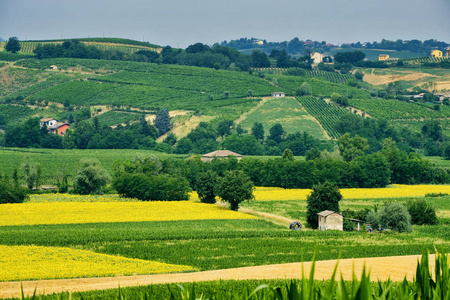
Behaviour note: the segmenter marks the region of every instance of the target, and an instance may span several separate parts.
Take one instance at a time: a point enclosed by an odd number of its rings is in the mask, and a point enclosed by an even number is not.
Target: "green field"
[[[277,123],[280,123],[287,134],[305,131],[316,138],[321,139],[325,139],[327,138],[324,132],[315,119],[308,114],[295,98],[285,97],[287,98],[278,98],[270,99],[261,106],[247,114],[244,119],[239,123],[250,132],[252,127],[255,122],[261,122],[264,127],[266,135],[269,135],[269,129]]]
[[[11,174],[15,168],[20,169],[26,155],[30,156],[32,160],[40,164],[42,169],[43,184],[55,184],[57,177],[61,175],[61,171],[63,166],[71,179],[76,173],[80,159],[86,157],[98,159],[106,170],[111,174],[113,173],[113,163],[118,160],[132,160],[137,156],[149,157],[151,154],[161,158],[171,157],[176,158],[185,158],[185,155],[171,155],[160,152],[145,150],[80,150],[32,149],[10,148],[0,148],[0,174]]]
[[[378,61],[380,53],[381,54],[387,54],[392,58],[406,59],[409,58],[417,58],[429,55],[429,53],[424,53],[405,51],[384,50],[376,49],[352,49],[338,48],[325,53],[325,55],[334,55],[338,52],[352,51],[359,50],[365,53],[366,55],[366,59],[369,60],[373,60]]]

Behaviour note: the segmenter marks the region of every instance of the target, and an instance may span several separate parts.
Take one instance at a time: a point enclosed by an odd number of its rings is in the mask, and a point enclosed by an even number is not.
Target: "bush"
[[[204,203],[211,203],[211,204],[216,202],[216,188],[218,176],[214,171],[210,170],[199,174],[196,179],[196,190],[200,199]]]
[[[2,178],[4,179],[0,179],[0,204],[9,203],[23,203],[26,198],[28,197],[27,190],[26,188],[23,188],[13,183],[12,184],[9,180]]]
[[[415,200],[409,200],[407,204],[408,211],[411,217],[412,224],[421,225],[434,225],[438,224],[438,221],[436,213],[435,208],[432,204],[423,199],[419,199]]]

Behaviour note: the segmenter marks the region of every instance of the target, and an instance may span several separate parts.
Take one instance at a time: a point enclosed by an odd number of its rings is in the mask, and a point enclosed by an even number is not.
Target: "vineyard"
[[[306,70],[307,76],[309,78],[317,78],[328,81],[333,83],[342,84],[346,84],[350,79],[354,79],[356,78],[352,75],[345,75],[335,72],[331,72],[320,70]]]
[[[419,120],[424,119],[429,119],[446,118],[450,116],[450,110],[443,107],[441,111],[437,111],[418,104],[395,100],[375,99],[350,99],[349,102],[350,105],[364,111],[375,118],[383,118],[389,120],[404,120],[415,119]]]
[[[340,136],[339,132],[335,129],[335,125],[341,116],[347,113],[347,111],[333,104],[329,103],[328,104],[323,100],[314,97],[307,96],[298,98],[299,101],[312,116],[316,118],[330,137],[336,139]]]
[[[436,57],[434,58],[429,56],[425,56],[425,57],[416,58],[412,58],[402,59],[402,60],[405,64],[409,64],[414,65],[412,64],[432,63],[436,63],[444,61],[450,61],[450,58],[446,57]]]
[[[98,40],[80,39],[80,42],[90,46],[94,46],[99,49],[105,51],[105,50],[112,51],[119,51],[130,55],[137,51],[142,50],[161,51],[161,48],[154,48],[152,44],[143,45],[139,45],[119,43],[114,42],[113,38],[110,42],[107,38],[103,41]],[[59,40],[53,41],[20,41],[21,47],[20,53],[33,54],[34,49],[39,45],[54,44],[61,44],[65,41]]]
[[[11,123],[15,123],[20,122],[20,121],[30,117],[35,113],[34,110],[27,106],[19,105],[1,105],[0,103],[0,121],[3,121],[5,126]],[[0,124],[0,128],[2,126],[1,122]]]
[[[110,126],[120,124],[124,124],[130,122],[139,120],[140,114],[136,113],[125,112],[115,111],[108,111],[108,112],[101,114],[98,116],[98,120],[101,125],[105,125]]]

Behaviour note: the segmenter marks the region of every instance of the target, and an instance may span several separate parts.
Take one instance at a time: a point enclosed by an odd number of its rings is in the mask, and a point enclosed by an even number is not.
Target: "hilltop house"
[[[211,161],[215,158],[219,159],[224,158],[228,158],[229,156],[233,156],[237,158],[238,162],[242,157],[242,155],[228,150],[219,150],[215,151],[202,155],[202,161],[207,162],[207,161]]]
[[[447,47],[445,50],[446,53],[446,57],[449,58],[450,56],[450,47]]]
[[[283,92],[274,92],[273,94],[272,92],[272,97],[285,97],[285,93]]]
[[[328,230],[336,230],[343,231],[343,215],[340,214],[333,211],[327,210],[326,210],[319,213],[318,214],[318,229],[323,231]]]
[[[438,50],[435,50],[431,51],[431,57],[434,58],[438,58],[442,57],[442,51]]]
[[[390,58],[388,54],[380,54],[379,57],[379,61],[396,61],[400,58]]]
[[[40,120],[40,124],[41,128],[45,125],[47,128],[49,132],[60,135],[64,135],[66,131],[69,127],[69,124],[65,123],[59,122],[55,119],[49,118],[44,118]]]
[[[313,61],[313,63],[318,64],[322,62],[323,60],[323,54],[316,52],[315,52],[311,54],[311,58]]]

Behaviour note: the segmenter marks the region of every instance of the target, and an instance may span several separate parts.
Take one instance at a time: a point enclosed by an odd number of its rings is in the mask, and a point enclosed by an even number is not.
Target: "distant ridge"
[[[4,39],[0,37],[0,42],[5,42],[7,40],[4,40]]]

